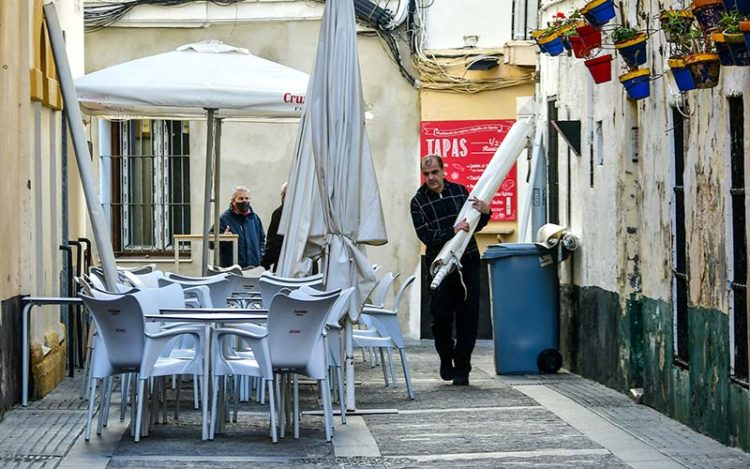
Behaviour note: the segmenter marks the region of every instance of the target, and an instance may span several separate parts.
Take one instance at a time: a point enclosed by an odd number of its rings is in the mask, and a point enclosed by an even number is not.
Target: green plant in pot
[[[716,44],[720,56],[723,48],[725,53],[731,54],[731,58],[726,58],[722,61],[722,65],[727,64],[727,65],[746,66],[750,65],[750,54],[746,45],[744,37],[740,29],[740,23],[746,18],[736,10],[731,10],[723,13],[719,22],[719,28],[722,33],[712,35]],[[718,34],[722,34],[721,38],[713,36],[718,36]]]
[[[630,69],[646,63],[647,58],[646,47],[647,33],[625,26],[618,26],[612,31],[611,36],[618,52]]]
[[[670,9],[668,10],[663,10],[659,16],[662,31],[663,31],[668,42],[675,42],[680,41],[680,38],[688,34],[694,21],[694,15],[689,9],[677,10]]]

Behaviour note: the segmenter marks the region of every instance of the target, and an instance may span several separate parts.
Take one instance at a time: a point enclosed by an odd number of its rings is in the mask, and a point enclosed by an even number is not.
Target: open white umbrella
[[[208,134],[206,161],[202,265],[204,276],[208,262],[208,231],[210,227],[211,183],[212,175],[214,180],[214,224],[218,225],[219,213],[220,172],[219,168],[221,123],[222,119],[269,118],[283,118],[298,117],[301,113],[309,75],[292,68],[252,55],[248,50],[210,40],[182,46],[176,50],[130,61],[93,72],[77,79],[75,85],[80,105],[87,114],[115,118],[207,118]],[[218,243],[219,230],[215,230],[214,242]],[[218,260],[217,248],[214,261]]]
[[[357,320],[360,309],[376,282],[376,276],[362,245],[381,245],[387,242],[384,220],[377,181],[366,132],[361,81],[358,58],[353,0],[326,1],[315,61],[307,93],[307,99],[299,131],[296,152],[279,232],[285,235],[279,265],[281,275],[298,275],[306,271],[310,263],[309,258],[322,255],[327,289],[355,286],[355,307],[351,308],[346,327],[347,345],[347,408],[354,409],[353,362],[351,336],[351,322]]]
[[[533,128],[528,120],[515,122],[505,137],[469,195],[469,199],[464,205],[458,215],[457,220],[465,218],[469,224],[469,232],[460,231],[450,240],[443,247],[431,265],[430,270],[433,276],[430,289],[436,289],[447,275],[456,267],[460,267],[460,260],[475,230],[480,218],[480,212],[473,208],[470,199],[475,198],[488,201],[493,197],[527,143],[527,139],[533,130]]]

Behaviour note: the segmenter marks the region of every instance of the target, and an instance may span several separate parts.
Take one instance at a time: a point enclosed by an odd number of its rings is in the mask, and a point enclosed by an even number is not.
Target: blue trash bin
[[[494,359],[497,374],[532,374],[556,372],[563,363],[559,351],[558,319],[559,297],[557,274],[556,252],[532,243],[508,243],[488,246],[483,258],[488,264],[495,350]]]

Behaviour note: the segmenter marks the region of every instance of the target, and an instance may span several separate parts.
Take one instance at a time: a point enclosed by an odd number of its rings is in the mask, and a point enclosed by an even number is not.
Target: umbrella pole
[[[54,3],[43,6],[55,63],[57,68],[64,102],[64,110],[71,134],[84,195],[93,230],[94,238],[101,261],[107,287],[111,291],[116,291],[115,287],[117,278],[116,269],[116,262],[112,247],[109,227],[103,211],[101,199],[96,189],[96,183],[80,110],[69,64],[62,30]]]
[[[217,247],[214,251],[213,265],[218,266],[220,262],[219,256],[220,256],[219,242],[220,230],[219,232],[220,207],[219,203],[220,197],[220,172],[221,150],[221,140],[222,118],[215,118],[215,135],[214,174],[214,226],[217,227],[214,231],[214,246]]]
[[[204,191],[204,208],[203,231],[202,260],[202,266],[201,271],[203,276],[207,276],[207,268],[209,257],[209,245],[208,241],[209,237],[210,223],[211,194],[213,145],[214,131],[214,117],[215,109],[207,109],[207,133],[206,156],[205,184]],[[217,250],[220,247],[214,246]],[[219,228],[216,228],[217,233]]]
[[[356,411],[355,387],[354,364],[353,353],[353,327],[351,318],[347,316],[345,322],[346,360],[345,358],[346,374],[346,407],[348,411]]]

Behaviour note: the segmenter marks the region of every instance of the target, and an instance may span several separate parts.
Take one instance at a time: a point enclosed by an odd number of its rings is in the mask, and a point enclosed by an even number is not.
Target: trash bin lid
[[[483,259],[493,259],[517,256],[536,256],[548,254],[549,250],[534,243],[505,243],[503,244],[496,244],[488,246],[483,256]]]

